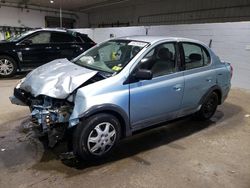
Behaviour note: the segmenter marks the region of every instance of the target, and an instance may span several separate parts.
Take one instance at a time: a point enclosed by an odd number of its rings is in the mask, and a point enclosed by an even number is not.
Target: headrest
[[[200,54],[196,53],[193,53],[189,55],[189,59],[192,61],[200,61],[202,58]]]
[[[140,47],[136,46],[135,45],[132,49],[132,53],[131,51],[132,55],[133,56],[134,56],[140,51]]]
[[[163,60],[171,60],[173,56],[173,55],[169,50],[168,48],[161,48],[158,52],[158,57]]]

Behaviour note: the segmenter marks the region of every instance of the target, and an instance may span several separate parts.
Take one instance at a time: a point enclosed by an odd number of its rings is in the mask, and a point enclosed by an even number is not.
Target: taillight
[[[233,68],[231,64],[230,65],[230,75],[232,79],[233,73]]]

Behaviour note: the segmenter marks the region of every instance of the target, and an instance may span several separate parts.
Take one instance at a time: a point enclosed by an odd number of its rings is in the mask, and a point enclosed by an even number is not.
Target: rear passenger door
[[[51,37],[51,41],[52,45],[56,52],[56,58],[65,58],[69,59],[69,60],[73,58],[80,53],[78,52],[81,51],[81,47],[77,42],[75,37],[65,32],[52,32]]]
[[[183,42],[182,41],[181,45],[182,56],[182,60],[184,67],[184,79],[185,85],[182,106],[182,111],[180,115],[189,114],[193,112],[198,108],[201,98],[207,93],[210,88],[216,84],[216,73],[211,64],[211,58],[209,53],[207,49],[201,45],[195,43]]]

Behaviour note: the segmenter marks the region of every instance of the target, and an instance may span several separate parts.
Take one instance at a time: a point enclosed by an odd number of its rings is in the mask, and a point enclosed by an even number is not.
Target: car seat
[[[158,76],[170,73],[174,71],[175,67],[175,61],[173,59],[173,53],[168,50],[170,49],[166,48],[160,48],[157,54],[157,59],[152,68],[153,69],[151,69],[154,76]]]
[[[200,67],[203,65],[202,56],[200,54],[196,53],[191,53],[188,58],[189,60],[190,61],[186,62],[186,69],[191,69],[195,68]]]

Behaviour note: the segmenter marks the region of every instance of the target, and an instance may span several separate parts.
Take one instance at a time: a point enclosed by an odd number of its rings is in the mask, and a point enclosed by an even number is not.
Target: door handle
[[[176,91],[181,91],[182,86],[180,85],[176,85],[172,88]]]
[[[212,78],[210,77],[208,78],[206,78],[207,83],[208,82],[212,82]]]

